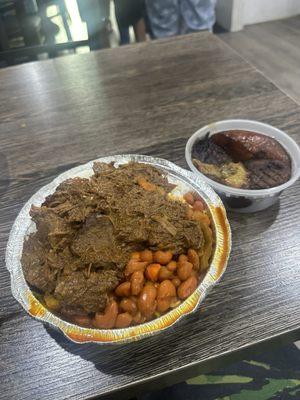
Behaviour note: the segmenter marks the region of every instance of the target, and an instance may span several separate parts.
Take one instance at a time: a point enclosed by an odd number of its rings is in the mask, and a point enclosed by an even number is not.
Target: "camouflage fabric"
[[[179,35],[202,30],[211,30],[215,22],[215,8],[216,0],[146,0],[147,11],[151,29],[154,37],[159,38]]]
[[[237,363],[231,365],[223,369],[213,373],[198,376],[180,384],[165,389],[161,391],[143,396],[142,400],[248,400],[300,400],[300,351],[294,344],[284,348]]]

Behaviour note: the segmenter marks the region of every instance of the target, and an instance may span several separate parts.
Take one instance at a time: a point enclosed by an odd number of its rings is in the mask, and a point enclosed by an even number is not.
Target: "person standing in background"
[[[215,10],[216,0],[146,0],[147,11],[152,35],[155,39],[190,33],[203,30],[211,31],[215,22]]]
[[[82,21],[86,22],[89,42],[89,46],[91,50],[95,50],[110,47],[109,36],[111,28],[110,19],[110,0],[77,0],[78,7],[80,15]]]
[[[120,44],[122,45],[130,43],[129,28],[131,26],[133,27],[136,41],[141,42],[146,40],[146,28],[144,19],[145,9],[145,4],[144,0],[114,0],[116,18],[120,34]]]

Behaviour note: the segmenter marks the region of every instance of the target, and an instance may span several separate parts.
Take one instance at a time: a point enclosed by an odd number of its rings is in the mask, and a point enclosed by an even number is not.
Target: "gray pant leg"
[[[182,16],[181,34],[203,30],[207,30],[212,31],[212,28],[215,22],[215,10],[216,0],[180,0],[180,12]]]
[[[147,11],[152,31],[155,38],[160,38],[178,35],[180,32],[180,17],[179,0],[146,0]]]

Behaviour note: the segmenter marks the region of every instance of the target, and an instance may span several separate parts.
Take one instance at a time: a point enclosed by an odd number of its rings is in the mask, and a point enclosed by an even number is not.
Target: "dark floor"
[[[232,47],[243,57],[277,85],[283,91],[300,104],[300,15],[291,18],[247,26],[242,31],[233,33],[222,33],[218,36]]]

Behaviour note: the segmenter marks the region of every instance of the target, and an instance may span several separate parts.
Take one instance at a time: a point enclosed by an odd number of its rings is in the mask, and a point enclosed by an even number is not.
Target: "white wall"
[[[242,29],[244,25],[243,22],[243,0],[218,0],[216,7],[216,18],[218,23],[224,28],[229,31],[238,31]]]
[[[300,14],[300,0],[239,0],[243,2],[243,24],[246,25],[253,24],[266,21],[279,19],[286,18],[295,15]]]
[[[271,20],[286,18],[295,15],[300,14],[300,0],[218,0],[216,10],[217,22],[226,29],[230,31],[237,31],[243,29],[244,25],[248,25]]]

